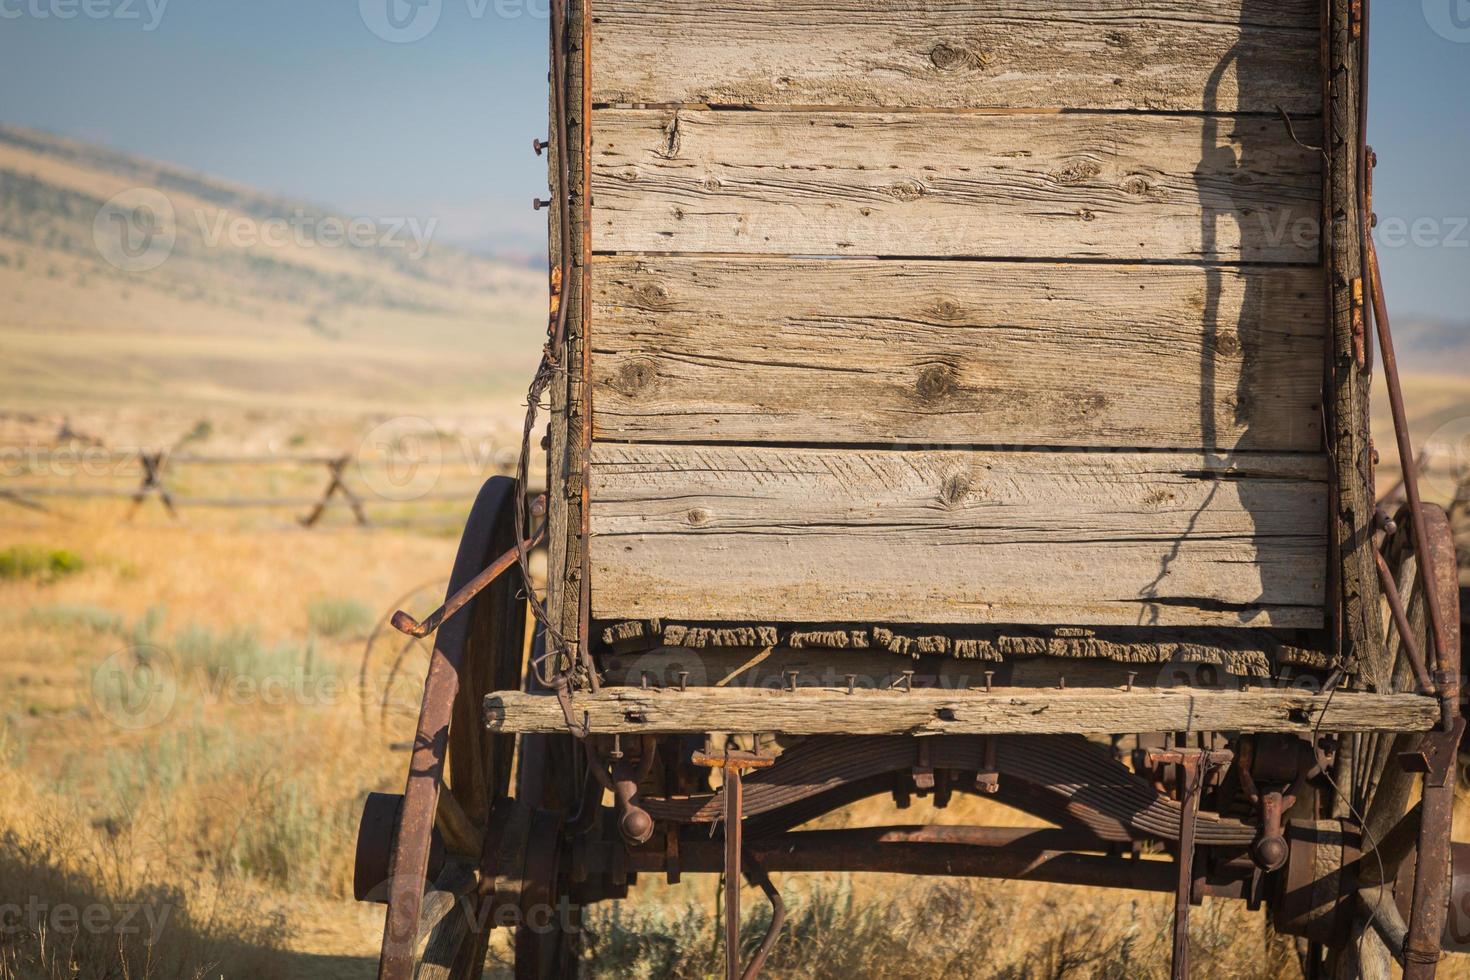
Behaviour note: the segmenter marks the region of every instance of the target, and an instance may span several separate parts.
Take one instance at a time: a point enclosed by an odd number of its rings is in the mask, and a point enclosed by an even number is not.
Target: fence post
[[[179,516],[170,493],[163,482],[162,475],[166,462],[166,453],[162,451],[152,452],[140,451],[138,457],[143,470],[143,475],[139,487],[132,496],[133,505],[127,519],[132,520],[146,498],[151,495],[157,495],[172,519],[178,520]]]
[[[341,494],[350,506],[359,526],[368,526],[369,522],[361,501],[347,486],[343,478],[343,472],[352,457],[343,456],[326,462],[330,476],[329,482],[321,498],[314,506],[311,512],[300,520],[302,527],[313,528],[322,517],[332,497],[337,494]]]

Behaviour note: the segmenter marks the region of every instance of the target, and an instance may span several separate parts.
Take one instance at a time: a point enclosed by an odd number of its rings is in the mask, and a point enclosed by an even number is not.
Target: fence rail
[[[180,510],[191,508],[251,509],[306,509],[297,521],[304,528],[316,527],[334,504],[348,508],[359,526],[412,524],[416,521],[374,522],[367,513],[369,504],[405,506],[439,503],[472,503],[481,483],[441,488],[436,477],[433,488],[389,495],[380,494],[349,479],[349,472],[404,470],[426,465],[442,466],[442,461],[428,457],[310,454],[233,454],[171,453],[155,450],[122,451],[94,448],[75,450],[0,448],[6,484],[0,485],[0,501],[33,510],[52,512],[43,501],[70,499],[130,501],[129,520],[151,499],[157,499],[169,516],[178,520]],[[181,468],[198,466],[225,468],[325,468],[323,490],[313,496],[227,494],[223,495],[185,495],[173,491],[168,480]],[[74,477],[80,469],[107,471],[82,474],[86,476],[120,476],[135,464],[138,483],[133,488],[46,484],[30,486],[26,480],[44,477],[49,467],[54,476],[62,466]],[[512,475],[512,466],[471,465],[454,466],[482,482],[493,475]]]

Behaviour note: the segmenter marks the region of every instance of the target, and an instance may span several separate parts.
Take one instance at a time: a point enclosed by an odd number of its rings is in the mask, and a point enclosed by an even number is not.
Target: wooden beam
[[[583,502],[580,490],[584,465],[584,430],[590,423],[586,416],[582,382],[588,307],[584,300],[584,244],[586,233],[584,186],[588,111],[585,100],[584,40],[585,0],[567,0],[567,11],[564,91],[567,102],[568,145],[560,146],[553,85],[549,109],[548,175],[552,204],[549,223],[550,269],[559,270],[565,252],[570,250],[572,276],[560,285],[560,301],[568,306],[566,347],[561,354],[566,374],[551,384],[547,442],[548,542],[547,615],[556,629],[571,642],[579,639],[583,608],[581,603]],[[570,201],[571,242],[561,241],[561,218],[564,198]],[[560,154],[567,154],[571,186],[569,196],[561,186],[559,159]]]
[[[1337,732],[1429,730],[1438,720],[1438,704],[1430,697],[1339,692],[1329,696],[1290,690],[1198,693],[1180,689],[951,691],[918,689],[909,692],[799,688],[795,691],[736,688],[691,688],[686,691],[608,687],[596,694],[578,693],[571,708],[597,734],[698,733],[712,731],[777,733],[790,735],[845,734],[1071,734],[1101,735],[1164,731]],[[486,726],[497,732],[552,733],[565,731],[565,717],[555,697],[502,691],[486,696]]]
[[[674,619],[726,621],[1304,627],[1321,626],[1325,537],[1325,463],[1318,455],[1021,451],[911,451],[617,445],[597,442],[593,448],[593,617],[600,619]]]
[[[1233,449],[1316,452],[1322,446],[1321,398],[1326,318],[1323,271],[1317,268],[1249,268],[1037,263],[660,257],[603,257],[594,263],[596,438],[656,442],[905,443]]]
[[[1279,117],[1122,116],[1114,114],[965,115],[948,113],[750,112],[606,109],[595,112],[593,249],[600,251],[1181,260],[1315,264],[1319,260],[1318,219],[1321,200],[1321,154],[1291,140]],[[1295,126],[1303,142],[1320,140],[1318,122],[1304,119]]]
[[[834,0],[818,4],[760,0],[598,0],[596,38],[599,67],[593,91],[597,103],[680,103],[931,107],[1047,107],[1274,112],[1277,104],[1294,113],[1318,113],[1316,58],[1318,39],[1317,0],[1144,0],[1007,0],[980,4],[955,0]]]
[[[1332,0],[1326,76],[1331,138],[1325,142],[1329,163],[1326,186],[1326,256],[1332,273],[1328,284],[1331,331],[1327,391],[1337,514],[1333,561],[1339,570],[1338,595],[1342,649],[1347,666],[1371,683],[1382,684],[1391,668],[1386,659],[1373,530],[1376,507],[1369,399],[1371,376],[1359,363],[1367,332],[1358,195],[1358,89],[1363,69],[1360,46],[1354,35],[1353,0]]]

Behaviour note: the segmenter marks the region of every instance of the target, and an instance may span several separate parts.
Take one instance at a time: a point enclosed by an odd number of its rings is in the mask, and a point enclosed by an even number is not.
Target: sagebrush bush
[[[309,628],[316,634],[328,638],[356,638],[365,636],[375,620],[371,611],[365,604],[353,599],[322,598],[311,601],[307,610]]]
[[[98,634],[122,635],[124,628],[124,617],[99,606],[83,604],[59,604],[30,608],[25,614],[22,621],[24,625],[59,632],[78,630]]]

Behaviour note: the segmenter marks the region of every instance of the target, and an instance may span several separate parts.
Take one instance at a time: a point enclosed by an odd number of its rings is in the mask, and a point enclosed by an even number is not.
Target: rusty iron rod
[[[1205,772],[1199,756],[1186,752],[1181,756],[1181,808],[1179,850],[1177,858],[1178,867],[1172,941],[1172,963],[1171,972],[1174,980],[1188,980],[1188,923],[1192,894],[1195,832]]]
[[[757,977],[777,939],[784,924],[786,912],[784,902],[780,894],[771,881],[767,872],[755,856],[747,853],[744,857],[747,877],[763,891],[772,907],[772,917],[766,933],[759,947],[741,975],[741,980],[753,980]]]
[[[1457,681],[1451,669],[1443,615],[1437,598],[1434,560],[1429,546],[1428,533],[1419,490],[1417,465],[1410,440],[1404,400],[1390,328],[1376,247],[1370,240],[1369,253],[1372,263],[1371,292],[1380,350],[1403,476],[1404,490],[1411,514],[1419,584],[1424,595],[1436,668],[1440,673],[1439,693],[1441,700],[1442,730],[1450,730],[1458,712]]]
[[[424,638],[438,629],[446,619],[452,616],[518,561],[521,545],[517,544],[498,557],[483,571],[456,593],[442,606],[421,622],[402,610],[395,612],[392,618],[393,627],[406,635],[418,638]],[[545,537],[546,528],[544,523],[526,544],[533,549]],[[544,496],[537,499],[537,504],[544,509]]]
[[[928,876],[1026,880],[1094,887],[1122,888],[1167,894],[1176,890],[1176,870],[1172,862],[1045,850],[953,844],[905,842],[874,844],[863,834],[843,839],[844,831],[800,831],[744,842],[744,853],[753,855],[771,872],[826,872],[881,873]],[[720,873],[724,866],[724,842],[709,839],[706,832],[681,837],[679,847],[680,871],[687,874]],[[655,873],[666,871],[667,855],[662,848],[629,851],[628,870]],[[1244,897],[1240,882],[1211,883],[1206,893],[1228,897]],[[824,835],[815,841],[808,838],[815,832]]]
[[[740,892],[741,886],[743,783],[740,769],[727,765],[724,769],[725,824],[724,865],[725,960],[727,980],[740,980]]]
[[[802,838],[807,846],[820,847],[824,842],[836,846],[850,846],[863,842],[874,845],[897,844],[948,844],[978,847],[1013,847],[1021,850],[1044,851],[1087,851],[1110,852],[1115,846],[1087,831],[1062,828],[998,827],[956,825],[914,825],[803,831]]]

